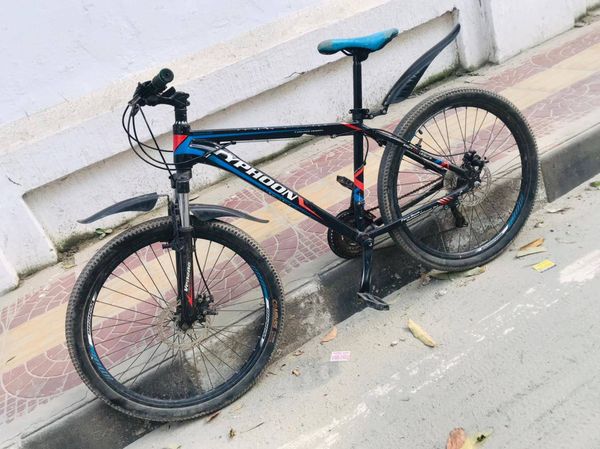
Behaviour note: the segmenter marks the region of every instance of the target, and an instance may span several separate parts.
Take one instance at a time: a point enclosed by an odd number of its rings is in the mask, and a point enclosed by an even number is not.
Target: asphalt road
[[[492,431],[485,448],[600,448],[600,244],[600,189],[589,188],[587,183],[565,197],[536,212],[509,251],[487,266],[483,275],[449,281],[433,280],[425,286],[416,281],[388,298],[393,304],[389,313],[366,310],[337,325],[338,337],[322,345],[319,337],[304,344],[301,355],[289,355],[270,367],[270,372],[248,393],[209,422],[205,419],[160,428],[127,447],[133,449],[250,447],[297,448],[444,448],[448,434],[454,427],[464,427],[467,432]],[[408,317],[419,323],[439,344],[434,349],[422,345],[407,329]],[[515,259],[517,247],[543,236],[546,252]],[[544,273],[536,272],[531,266],[546,258],[557,265]],[[350,361],[330,362],[331,351],[350,351]],[[548,212],[567,207],[563,212]]]

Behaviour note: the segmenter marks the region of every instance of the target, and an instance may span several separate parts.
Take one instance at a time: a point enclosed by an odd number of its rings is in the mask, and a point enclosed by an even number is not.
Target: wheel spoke
[[[251,263],[238,254],[246,241],[222,244],[211,238],[199,239],[194,233],[193,248],[199,286],[196,290],[200,307],[204,307],[201,296],[206,293],[212,298],[217,295],[209,305],[215,314],[200,314],[189,328],[184,326],[172,300],[177,298],[177,270],[171,247],[160,251],[163,242],[154,241],[130,245],[118,260],[105,262],[95,275],[101,277],[90,283],[98,286],[96,291],[87,294],[93,308],[91,313],[80,315],[93,343],[94,365],[101,379],[107,378],[100,370],[98,359],[117,383],[110,388],[131,400],[141,397],[161,401],[173,408],[181,401],[195,401],[200,404],[214,396],[214,391],[225,384],[237,385],[260,359],[254,355],[271,340],[264,337],[265,329],[272,333],[266,315],[265,299],[256,273],[257,255]],[[202,261],[200,242],[205,253]],[[234,234],[228,231],[228,243]],[[169,376],[167,381],[161,380],[163,375]],[[260,273],[267,279],[273,276]]]
[[[403,123],[403,130],[419,130],[420,136],[410,134],[412,141],[421,143],[425,151],[440,155],[449,161],[478,176],[478,182],[457,199],[458,203],[441,205],[418,215],[391,233],[404,233],[402,238],[415,243],[415,251],[431,254],[442,259],[449,258],[464,260],[477,254],[499,235],[506,232],[508,219],[514,208],[526,174],[523,168],[522,154],[529,149],[519,147],[521,140],[511,131],[520,125],[487,108],[488,103],[499,101],[485,94],[485,100],[473,100],[475,104],[467,97],[447,102],[443,93],[438,111],[433,113],[430,104]],[[448,192],[465,185],[468,180],[448,171],[444,176],[433,172],[399,151],[393,156],[401,160],[395,167],[396,173],[391,172],[393,189],[392,218],[406,216],[419,207],[444,196]],[[422,196],[430,182],[436,183],[436,175],[441,187],[435,196]],[[470,164],[470,154],[478,156],[484,161],[483,166]],[[460,217],[450,210],[453,206],[466,222],[464,227],[457,227]],[[458,151],[451,149],[459,143]],[[511,130],[505,123],[513,123]]]

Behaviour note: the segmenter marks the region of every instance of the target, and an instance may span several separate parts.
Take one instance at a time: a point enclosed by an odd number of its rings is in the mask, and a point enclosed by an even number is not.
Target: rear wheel
[[[162,218],[144,223],[125,232],[103,247],[88,264],[77,281],[68,306],[66,326],[67,342],[72,360],[82,379],[95,394],[120,411],[142,418],[161,421],[182,420],[209,413],[230,403],[251,387],[265,367],[273,351],[283,323],[283,296],[281,284],[271,264],[256,242],[234,226],[218,221],[194,223],[194,253],[195,291],[199,302],[210,302],[209,313],[187,330],[182,330],[177,321],[177,282],[174,251],[164,245],[172,241],[173,229],[170,218]]]
[[[493,93],[475,89],[459,89],[440,93],[422,102],[412,109],[396,128],[395,133],[438,158],[464,168],[476,161],[483,161],[482,167],[477,167],[478,185],[455,202],[437,207],[416,217],[390,232],[394,241],[413,257],[428,266],[442,270],[462,270],[480,265],[499,255],[514,238],[530,214],[535,198],[538,180],[538,160],[535,140],[523,116],[509,101]],[[379,201],[384,222],[390,223],[408,214],[426,203],[439,200],[466,182],[449,170],[443,175],[424,167],[408,157],[404,150],[395,145],[387,145],[381,163],[378,184]],[[428,196],[415,203],[425,192],[431,192]]]

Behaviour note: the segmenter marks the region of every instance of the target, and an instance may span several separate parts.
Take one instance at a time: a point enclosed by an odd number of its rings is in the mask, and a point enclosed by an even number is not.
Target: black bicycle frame
[[[354,104],[351,122],[287,126],[203,130],[193,131],[188,127],[186,108],[176,108],[176,123],[173,128],[174,160],[177,170],[173,184],[177,195],[188,194],[178,189],[180,179],[189,179],[194,164],[205,164],[225,170],[240,178],[310,218],[359,243],[363,249],[363,273],[359,293],[371,293],[371,263],[374,238],[386,233],[432,209],[451,206],[458,197],[469,189],[468,182],[439,199],[426,203],[390,223],[365,228],[364,173],[365,158],[363,144],[365,137],[371,138],[380,145],[393,144],[409,158],[426,168],[443,175],[448,171],[456,173],[460,179],[468,179],[468,173],[460,167],[427,152],[419,146],[389,132],[364,125],[363,120],[372,117],[368,110],[362,108],[362,94],[361,55],[354,55],[353,71],[354,89]],[[355,227],[350,226],[273,177],[259,170],[229,150],[229,146],[238,142],[298,138],[305,135],[334,137],[352,135],[354,146],[353,157],[354,172],[351,201],[354,213]],[[190,281],[186,261],[182,260],[180,266],[180,302],[184,310],[182,316],[193,315],[193,310],[185,311],[189,292],[182,292]],[[402,211],[408,210],[444,187],[442,179],[403,207]],[[182,248],[181,255],[190,254],[191,248]],[[184,246],[190,246],[192,238],[186,236]],[[186,186],[189,192],[189,184],[185,181],[181,186]]]
[[[427,210],[447,204],[464,192],[464,188],[459,188],[442,198],[422,206],[408,214],[389,224],[372,229],[365,230],[358,225],[352,228],[273,177],[255,167],[232,152],[227,146],[237,142],[298,138],[305,135],[338,137],[344,135],[354,135],[354,177],[352,199],[358,216],[364,212],[364,169],[363,136],[371,137],[380,144],[389,143],[399,146],[398,151],[405,151],[405,156],[442,175],[448,170],[466,178],[466,172],[461,168],[430,154],[402,138],[383,130],[370,128],[358,121],[348,123],[337,123],[294,126],[245,128],[192,131],[185,135],[174,135],[177,146],[175,150],[175,161],[182,171],[190,170],[194,164],[206,164],[228,171],[321,224],[357,241],[361,241],[361,236],[372,238],[386,233],[400,224],[411,220]],[[434,184],[431,189],[412,201],[410,207],[426,198],[443,186]]]

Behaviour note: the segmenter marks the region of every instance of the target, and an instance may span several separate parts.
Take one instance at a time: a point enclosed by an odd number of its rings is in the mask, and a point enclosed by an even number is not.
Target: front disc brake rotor
[[[205,323],[195,321],[191,327],[185,331],[177,324],[177,320],[172,311],[166,308],[158,315],[158,337],[164,344],[176,351],[187,351],[197,346],[212,333],[207,329],[207,325],[212,317],[208,317]]]

